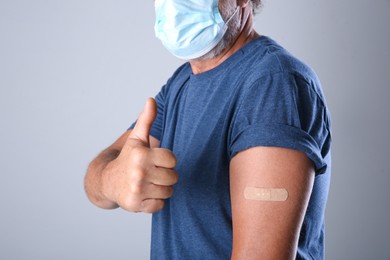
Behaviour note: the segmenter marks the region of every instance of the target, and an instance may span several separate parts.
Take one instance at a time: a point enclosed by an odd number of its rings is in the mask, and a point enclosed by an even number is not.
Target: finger
[[[154,99],[152,98],[148,98],[144,107],[143,111],[140,115],[134,128],[129,135],[129,138],[133,139],[137,139],[143,142],[144,144],[149,146],[149,136],[150,130],[155,119],[157,115],[157,105]]]
[[[163,186],[152,184],[150,184],[146,186],[143,192],[144,201],[146,199],[166,199],[170,198],[173,194],[173,187],[171,186]]]
[[[152,148],[151,155],[152,161],[154,162],[155,166],[166,168],[173,168],[176,166],[177,162],[177,160],[173,153],[170,150],[162,148],[154,148],[153,150]]]
[[[147,213],[154,213],[161,210],[164,206],[164,200],[158,199],[145,199],[141,204],[141,208],[142,212]]]
[[[156,167],[154,169],[148,172],[147,181],[153,184],[163,186],[171,186],[177,183],[179,178],[177,173],[175,170],[166,168]]]

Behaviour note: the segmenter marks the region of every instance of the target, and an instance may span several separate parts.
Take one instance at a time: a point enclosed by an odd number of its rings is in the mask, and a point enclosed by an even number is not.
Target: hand
[[[178,180],[178,175],[173,168],[176,166],[176,158],[170,150],[162,148],[151,148],[149,142],[149,132],[157,114],[157,106],[154,99],[150,98],[147,101],[143,111],[140,115],[134,128],[130,133],[118,157],[109,164],[107,166],[103,173],[103,193],[107,199],[115,202],[122,208],[131,212],[139,212],[152,213],[161,210],[164,205],[164,199],[171,198],[173,191],[173,186]]]

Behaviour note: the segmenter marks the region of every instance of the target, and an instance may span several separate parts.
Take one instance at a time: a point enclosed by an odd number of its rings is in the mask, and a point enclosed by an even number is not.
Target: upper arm
[[[258,146],[240,152],[232,158],[230,168],[230,182],[233,228],[233,252],[232,259],[295,259],[296,251],[300,230],[311,192],[315,174],[313,165],[310,159],[302,152],[295,150],[283,148]],[[244,193],[246,187],[269,188],[282,188],[287,190],[288,196],[287,201],[271,201],[249,200],[245,198]]]

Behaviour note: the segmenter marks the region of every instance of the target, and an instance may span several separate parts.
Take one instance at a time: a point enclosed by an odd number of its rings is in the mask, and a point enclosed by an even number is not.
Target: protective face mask
[[[227,29],[227,25],[232,18],[238,11],[238,7],[229,19],[225,23],[219,11],[218,6],[219,0],[155,0],[155,10],[156,16],[155,31],[156,37],[160,39],[165,47],[174,55],[179,58],[187,60],[195,59],[201,57],[213,49],[222,39]]]

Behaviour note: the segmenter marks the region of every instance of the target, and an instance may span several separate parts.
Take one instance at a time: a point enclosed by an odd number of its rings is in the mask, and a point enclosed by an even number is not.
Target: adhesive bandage
[[[286,189],[282,188],[264,188],[250,187],[246,187],[244,193],[244,195],[245,199],[249,200],[268,201],[275,201],[277,202],[286,201],[288,197],[288,192]]]

